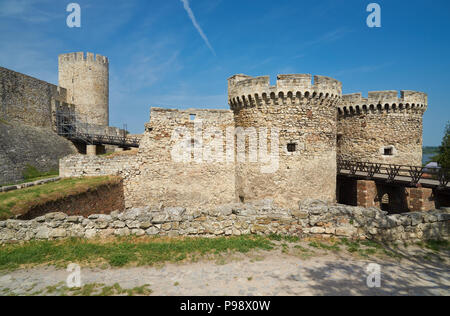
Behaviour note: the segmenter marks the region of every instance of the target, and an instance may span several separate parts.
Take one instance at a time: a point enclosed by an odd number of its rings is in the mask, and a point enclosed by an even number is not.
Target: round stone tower
[[[427,108],[427,95],[421,92],[411,91],[401,91],[400,97],[398,91],[377,91],[368,93],[368,98],[363,98],[360,93],[344,95],[338,108],[338,159],[377,163],[422,166],[422,123],[423,115]]]
[[[67,102],[75,105],[76,111],[80,119],[88,123],[105,126],[109,126],[109,63],[106,57],[89,53],[85,56],[82,51],[77,53],[72,53],[59,55],[59,85],[67,90]]]
[[[271,199],[278,205],[286,207],[295,207],[299,201],[310,198],[335,202],[336,194],[336,157],[337,107],[342,95],[342,83],[329,77],[315,76],[313,84],[311,75],[304,74],[278,75],[276,86],[270,86],[270,80],[268,76],[254,78],[244,75],[236,75],[228,79],[229,91],[229,104],[234,113],[235,124],[236,128],[247,135],[256,130],[258,134],[258,142],[245,141],[245,150],[248,155],[245,162],[236,155],[236,194],[242,202]],[[258,159],[251,159],[253,147],[258,147]],[[261,153],[261,149],[270,155],[271,163]],[[236,150],[239,151],[239,141],[236,140]],[[266,168],[270,165],[276,168]],[[266,147],[263,139],[267,140]]]

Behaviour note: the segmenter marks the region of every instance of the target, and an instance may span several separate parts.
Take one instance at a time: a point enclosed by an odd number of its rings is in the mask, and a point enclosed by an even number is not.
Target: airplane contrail
[[[196,28],[200,35],[203,39],[208,47],[214,55],[216,55],[215,51],[211,45],[207,37],[198,23],[192,10],[190,7],[189,2],[189,0],[180,0],[183,4],[185,9],[195,28]]]

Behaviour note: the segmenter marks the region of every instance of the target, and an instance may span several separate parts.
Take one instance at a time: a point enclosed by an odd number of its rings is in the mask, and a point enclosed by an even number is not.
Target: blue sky
[[[108,56],[110,60],[110,124],[119,126],[126,122],[131,133],[143,132],[144,123],[149,121],[149,106],[185,108],[227,108],[227,77],[237,73],[252,75],[270,75],[273,83],[280,73],[307,73],[331,76],[343,82],[344,93],[362,92],[366,97],[369,90],[419,90],[429,94],[429,108],[424,118],[424,145],[440,145],[446,121],[450,120],[450,33],[450,4],[448,0],[409,1],[319,0],[315,1],[287,0],[189,0],[188,4],[196,19],[197,29],[181,0],[108,0],[78,0],[82,10],[82,27],[78,29],[66,27],[66,6],[72,1],[52,0],[0,0],[0,65],[57,84],[57,54],[70,52],[88,51]],[[371,2],[380,3],[382,11],[382,27],[377,29],[368,28],[366,7]]]

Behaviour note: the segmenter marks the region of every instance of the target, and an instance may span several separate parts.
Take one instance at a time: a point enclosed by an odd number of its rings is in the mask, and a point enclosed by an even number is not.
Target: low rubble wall
[[[408,241],[449,239],[450,209],[390,215],[376,208],[367,208],[339,205],[329,205],[322,201],[310,200],[300,204],[298,208],[289,210],[275,207],[271,201],[262,201],[252,204],[233,204],[225,205],[209,210],[195,210],[178,207],[155,209],[149,207],[131,209],[121,213],[116,211],[110,214],[91,215],[87,218],[80,216],[69,216],[63,213],[50,213],[29,221],[9,220],[0,223],[0,243],[4,243],[33,240],[50,240],[70,237],[87,238],[134,235],[139,236],[149,235],[172,236],[225,236],[255,234],[274,234],[304,237],[311,236],[319,236],[324,238],[339,237],[393,241]]]

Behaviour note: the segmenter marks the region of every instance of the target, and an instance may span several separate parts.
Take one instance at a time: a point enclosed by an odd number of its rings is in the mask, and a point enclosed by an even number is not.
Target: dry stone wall
[[[372,239],[388,241],[404,241],[411,242],[432,239],[449,239],[450,213],[447,209],[427,212],[390,215],[375,208],[366,208],[327,204],[316,200],[306,200],[296,208],[286,209],[276,207],[272,201],[265,200],[250,204],[230,204],[202,210],[194,208],[176,207],[153,208],[149,207],[131,209],[122,213],[115,211],[108,215],[92,215],[87,218],[79,216],[69,216],[63,213],[50,213],[29,221],[11,220],[0,222],[0,243],[7,243],[32,240],[52,240],[71,237],[86,238],[104,238],[114,236],[145,236],[225,236],[255,234],[263,235],[274,234],[304,237],[311,236],[324,238],[341,237],[360,239]]]
[[[338,157],[342,159],[378,163],[422,166],[422,117],[427,108],[427,94],[411,91],[402,91],[399,99],[397,91],[381,91],[379,92],[369,92],[369,98],[363,98],[361,94],[344,95],[338,110]]]

